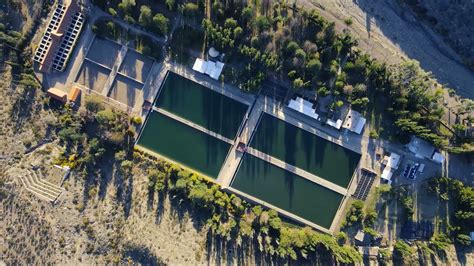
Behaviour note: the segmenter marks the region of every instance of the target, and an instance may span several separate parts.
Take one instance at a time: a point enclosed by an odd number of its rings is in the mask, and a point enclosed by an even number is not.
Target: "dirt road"
[[[459,95],[474,99],[474,73],[465,67],[456,53],[446,45],[440,36],[435,33],[425,25],[418,21],[410,11],[400,6],[396,0],[381,0],[377,1],[369,0],[298,0],[298,4],[315,8],[326,18],[336,22],[337,28],[341,30],[347,27],[344,23],[344,19],[352,18],[353,24],[349,28],[358,38],[360,47],[371,55],[388,63],[398,63],[407,58],[418,60],[422,68],[433,73],[438,82],[456,90]]]

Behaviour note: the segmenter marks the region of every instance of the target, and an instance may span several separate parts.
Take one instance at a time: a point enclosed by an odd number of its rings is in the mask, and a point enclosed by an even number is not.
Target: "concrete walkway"
[[[258,104],[258,100],[251,106],[248,114],[247,115],[246,119],[243,123],[243,129],[240,135],[236,140],[236,145],[233,145],[222,167],[217,179],[217,182],[220,183],[223,188],[229,187],[236,172],[243,156],[242,152],[237,151],[237,144],[241,142],[248,145],[253,132],[257,126],[259,119],[262,114],[263,110],[263,106],[260,104]]]
[[[153,105],[153,111],[155,111],[169,117],[174,119],[193,128],[205,133],[218,139],[228,143],[232,145],[234,144],[234,141],[227,138],[221,135],[207,129],[203,127],[185,119],[180,117],[165,110],[157,107]]]
[[[118,71],[123,61],[128,50],[128,48],[126,45],[122,45],[122,47],[119,53],[118,54],[113,67],[112,68],[111,72],[109,75],[103,90],[102,93],[104,96],[108,96]]]
[[[323,186],[340,194],[344,195],[348,195],[348,190],[327,180],[310,173],[304,170],[289,164],[283,161],[271,156],[250,147],[248,147],[246,152],[267,162],[286,170],[297,175],[315,183],[319,185]]]

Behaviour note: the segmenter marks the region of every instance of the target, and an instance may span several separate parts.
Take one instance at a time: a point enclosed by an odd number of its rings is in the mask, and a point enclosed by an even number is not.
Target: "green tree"
[[[456,242],[464,246],[467,246],[471,245],[471,239],[468,235],[464,234],[458,234],[456,237]]]
[[[112,123],[115,120],[116,116],[114,112],[110,109],[107,109],[97,112],[96,117],[97,122],[102,125],[108,125]]]
[[[91,96],[86,96],[85,102],[85,106],[86,110],[90,112],[95,113],[103,109],[102,101],[98,96],[94,95],[89,95]]]
[[[325,97],[329,95],[330,93],[330,92],[325,86],[321,86],[323,87],[320,87],[317,91],[318,96]]]
[[[111,7],[108,9],[109,14],[113,16],[114,17],[118,16],[117,15],[117,14],[116,10]]]
[[[186,3],[183,7],[183,13],[184,15],[189,17],[194,16],[196,15],[199,9],[199,6],[193,3]]]
[[[169,10],[173,10],[175,5],[175,0],[166,0],[165,2],[167,7]]]
[[[271,25],[269,19],[265,16],[258,16],[255,21],[255,25],[257,28],[259,32],[261,32],[265,31],[269,29]]]
[[[242,9],[242,11],[241,16],[244,21],[247,22],[251,21],[254,15],[254,12],[252,7],[250,6],[248,6]]]
[[[152,12],[150,7],[146,5],[142,5],[140,8],[139,23],[141,26],[146,27],[150,26],[152,22]],[[154,20],[153,21],[154,23]]]
[[[122,0],[121,3],[118,4],[118,8],[125,14],[129,14],[130,13],[132,8],[135,7],[136,3],[135,0]]]
[[[300,78],[296,78],[293,82],[293,87],[295,90],[299,90],[299,89],[303,88],[304,84],[305,85],[304,81]]]
[[[236,27],[235,27],[233,31],[233,35],[234,39],[235,39],[239,38],[242,34],[243,33],[243,29],[239,26],[238,26]]]
[[[164,35],[168,33],[169,21],[170,20],[163,15],[164,14],[158,13],[153,17],[153,21],[154,25],[159,32]]]
[[[400,258],[405,259],[406,259],[413,255],[415,251],[414,248],[409,245],[404,241],[403,240],[399,240],[395,243],[394,250],[394,251]]]
[[[237,21],[235,19],[231,18],[227,18],[225,21],[224,26],[225,28],[229,28],[233,29],[238,26]]]

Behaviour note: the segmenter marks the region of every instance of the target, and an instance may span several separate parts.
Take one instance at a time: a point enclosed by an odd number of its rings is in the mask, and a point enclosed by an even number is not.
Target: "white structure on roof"
[[[391,156],[385,156],[382,162],[382,164],[386,166],[386,168],[390,168],[395,170],[398,169],[401,157],[397,154],[392,152],[390,155]]]
[[[358,112],[351,109],[347,114],[344,123],[342,127],[347,129],[360,135],[366,123],[366,119]]]
[[[343,121],[341,119],[337,119],[337,121],[331,120],[333,119],[328,119],[326,122],[326,124],[339,130],[341,128]]]
[[[206,61],[202,59],[198,58],[196,58],[196,60],[193,66],[193,70],[194,70],[207,75],[216,80],[218,80],[224,66],[224,63],[218,61],[216,62],[210,61]]]
[[[438,163],[442,163],[440,164],[444,163],[445,159],[443,155],[437,152],[435,152],[432,157],[431,159],[436,162]]]
[[[299,112],[304,114],[315,119],[318,119],[319,116],[312,107],[313,104],[310,102],[303,99],[304,98],[297,97],[294,101],[292,98],[289,102],[288,107]]]

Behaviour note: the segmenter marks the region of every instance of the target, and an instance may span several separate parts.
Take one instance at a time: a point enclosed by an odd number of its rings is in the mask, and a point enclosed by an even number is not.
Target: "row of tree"
[[[340,263],[348,264],[360,262],[361,258],[360,254],[352,247],[339,245],[335,238],[329,235],[319,233],[308,227],[302,228],[290,227],[279,218],[278,213],[274,210],[265,210],[261,206],[249,204],[234,194],[223,192],[219,186],[208,182],[200,176],[174,165],[161,161],[152,163],[159,166],[150,170],[148,187],[150,191],[168,192],[179,196],[191,204],[202,214],[207,214],[207,224],[213,234],[223,240],[242,246],[256,244],[261,252],[285,259],[314,259],[317,252],[324,250],[328,252],[326,256],[328,260],[334,260]],[[134,158],[140,158],[146,155],[137,150]]]
[[[474,189],[470,186],[466,185],[461,181],[446,177],[441,177],[432,179],[429,182],[429,189],[437,195],[441,201],[454,207],[453,218],[449,223],[448,228],[450,236],[459,243],[465,245],[471,245],[469,234],[474,231]]]
[[[137,5],[137,1],[133,0],[109,1],[96,0],[93,2],[114,17],[118,17],[122,19],[131,24],[139,25],[144,28],[150,31],[163,36],[167,34],[169,30],[169,19],[161,13],[153,11],[151,6],[143,4],[144,5]],[[167,0],[166,5],[169,9],[173,9],[175,4],[173,0]]]
[[[327,109],[337,111],[343,102],[351,103],[354,108],[363,111],[375,105],[372,101],[381,100],[388,103],[382,115],[385,119],[392,120],[399,130],[397,134],[400,140],[406,140],[412,133],[432,143],[439,148],[449,146],[449,137],[440,128],[444,110],[442,104],[443,89],[436,87],[434,80],[430,75],[422,70],[416,61],[407,61],[399,65],[389,66],[379,62],[356,48],[357,42],[347,29],[340,33],[336,32],[334,23],[328,23],[316,10],[301,10],[294,6],[290,6],[282,2],[240,4],[234,1],[215,1],[212,10],[211,19],[203,21],[203,28],[210,44],[232,53],[237,46],[238,53],[234,61],[244,65],[240,72],[243,82],[254,79],[247,76],[249,68],[257,76],[265,78],[269,74],[276,74],[280,77],[287,76],[295,92],[301,89],[314,90],[320,97],[332,97]],[[462,142],[471,142],[472,138],[466,137],[455,143],[462,146]],[[465,133],[465,127],[457,126],[456,131]],[[258,79],[253,89],[259,88],[262,79]]]

